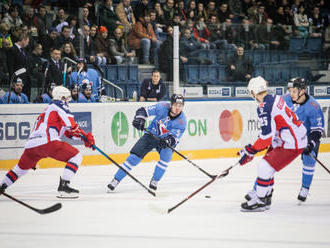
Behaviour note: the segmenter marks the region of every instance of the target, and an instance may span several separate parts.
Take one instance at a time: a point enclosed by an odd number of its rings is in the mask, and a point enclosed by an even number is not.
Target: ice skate
[[[301,187],[301,189],[297,198],[298,198],[299,202],[298,200],[298,204],[300,204],[306,201],[306,199],[308,195],[309,189],[304,187]]]
[[[149,187],[150,189],[157,190],[157,183],[158,183],[153,177],[150,182]]]
[[[57,197],[60,198],[67,198],[69,199],[78,198],[79,194],[79,190],[74,189],[70,187],[69,186],[70,182],[62,179],[63,178],[60,178],[60,182],[58,188],[58,193]]]
[[[118,182],[118,180],[114,178],[107,186],[109,188],[108,192],[114,191],[114,190],[120,182],[119,180]]]
[[[266,210],[265,198],[263,198],[261,199],[256,196],[255,197],[248,201],[241,204],[241,211],[244,212],[261,212]]]
[[[266,210],[269,210],[270,208],[270,206],[272,202],[272,195],[274,190],[272,189],[270,194],[265,197],[265,201],[264,201],[266,206],[265,207]],[[249,201],[255,197],[256,197],[256,191],[254,190],[249,191],[245,196],[245,198],[248,202]]]

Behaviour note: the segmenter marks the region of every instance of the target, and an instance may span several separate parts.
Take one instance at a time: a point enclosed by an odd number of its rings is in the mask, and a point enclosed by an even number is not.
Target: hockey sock
[[[127,159],[123,164],[122,167],[128,171],[132,170],[132,166],[136,166],[141,160],[138,156],[134,154],[130,154],[130,155]],[[115,179],[119,181],[121,181],[126,175],[125,171],[121,169],[119,169],[115,175]]]
[[[302,176],[302,186],[305,188],[309,189],[311,185],[313,179],[314,171],[314,165],[303,165]]]
[[[7,187],[14,183],[20,177],[24,175],[29,171],[21,169],[17,164],[12,170],[8,171],[8,172],[2,181],[0,185],[5,184],[7,185]]]
[[[161,160],[159,160],[154,170],[153,177],[156,181],[159,181],[161,179],[165,172],[168,166],[167,163]]]
[[[82,156],[81,153],[79,153],[74,156],[75,157],[70,158],[65,167],[63,172],[62,179],[66,181],[71,181],[72,178],[76,173],[78,169],[81,164],[82,160]]]
[[[260,198],[264,198],[268,193],[271,190],[272,186],[270,186],[273,181],[272,179],[263,179],[258,177],[257,180],[257,187],[256,185],[257,196]]]

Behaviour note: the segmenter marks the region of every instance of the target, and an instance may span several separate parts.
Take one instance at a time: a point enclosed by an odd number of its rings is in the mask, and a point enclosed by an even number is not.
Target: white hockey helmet
[[[267,82],[263,77],[259,76],[258,77],[252,78],[250,80],[247,88],[251,96],[253,97],[252,93],[252,91],[254,95],[260,94],[259,93],[267,91],[268,87],[267,86]]]
[[[70,90],[65,87],[61,86],[57,86],[53,88],[52,94],[53,96],[53,100],[62,100],[63,96],[65,99],[69,99],[71,98],[71,94]]]

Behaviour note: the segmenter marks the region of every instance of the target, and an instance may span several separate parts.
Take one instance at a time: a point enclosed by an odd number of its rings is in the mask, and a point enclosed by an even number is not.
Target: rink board
[[[236,156],[236,152],[243,146],[254,141],[260,131],[260,126],[256,113],[256,103],[252,101],[224,101],[206,101],[186,102],[184,109],[187,119],[187,129],[176,149],[192,159],[231,157]],[[142,134],[131,125],[136,109],[147,103],[125,102],[123,103],[102,103],[80,104],[71,104],[70,108],[80,126],[86,131],[92,131],[96,141],[96,145],[119,163],[125,160],[131,148]],[[24,149],[24,145],[33,127],[34,122],[39,114],[48,105],[42,104],[32,104],[28,105],[0,105],[0,169],[8,169],[16,164]],[[330,99],[319,99],[325,118],[325,132],[322,138],[320,152],[330,152],[330,127],[329,123],[330,113]],[[85,148],[82,142],[75,142],[74,144],[84,155],[83,165],[98,165],[106,164],[110,162],[96,151]],[[44,159],[39,162],[38,167],[45,168],[62,166],[63,164],[50,159]],[[144,161],[150,161],[159,159],[158,154],[154,152],[147,155]],[[182,159],[178,156],[174,155],[174,160]]]

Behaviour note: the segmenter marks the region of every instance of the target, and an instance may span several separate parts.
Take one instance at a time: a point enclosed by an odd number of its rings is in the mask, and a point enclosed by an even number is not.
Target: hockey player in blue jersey
[[[288,86],[289,94],[283,96],[284,99],[289,108],[295,112],[298,117],[303,123],[307,130],[308,140],[308,145],[304,151],[302,155],[303,168],[302,173],[302,186],[298,198],[301,202],[305,201],[307,197],[309,189],[311,185],[313,177],[315,164],[316,162],[310,154],[316,157],[318,153],[320,143],[320,139],[323,133],[324,129],[324,116],[320,106],[318,102],[311,96],[306,93],[306,82],[304,78],[293,78],[288,82]]]
[[[149,186],[153,190],[157,190],[157,184],[164,174],[172,158],[173,152],[168,146],[175,147],[178,143],[186,128],[186,118],[184,112],[182,111],[184,104],[184,97],[179,94],[172,94],[170,103],[162,102],[146,107],[142,107],[137,110],[133,122],[133,126],[139,130],[144,130],[146,119],[151,116],[155,116],[153,120],[147,129],[160,138],[159,140],[155,139],[152,135],[145,133],[137,142],[130,151],[130,155],[122,165],[126,170],[130,171],[134,166],[138,165],[145,156],[148,153],[155,148],[160,155],[160,159],[157,163],[151,180]],[[114,190],[119,183],[127,174],[121,169],[119,169],[108,186],[109,190]]]
[[[2,103],[7,104],[28,104],[29,102],[28,98],[22,91],[24,85],[22,81],[22,79],[18,78],[17,77],[16,82],[15,81],[12,85],[11,91],[7,92],[3,97],[2,99]]]
[[[47,91],[47,92],[43,94],[42,94],[41,98],[41,102],[44,103],[48,103],[48,104],[52,102],[52,97],[53,99],[52,92],[53,90],[56,85],[55,83],[52,83],[48,86]]]

